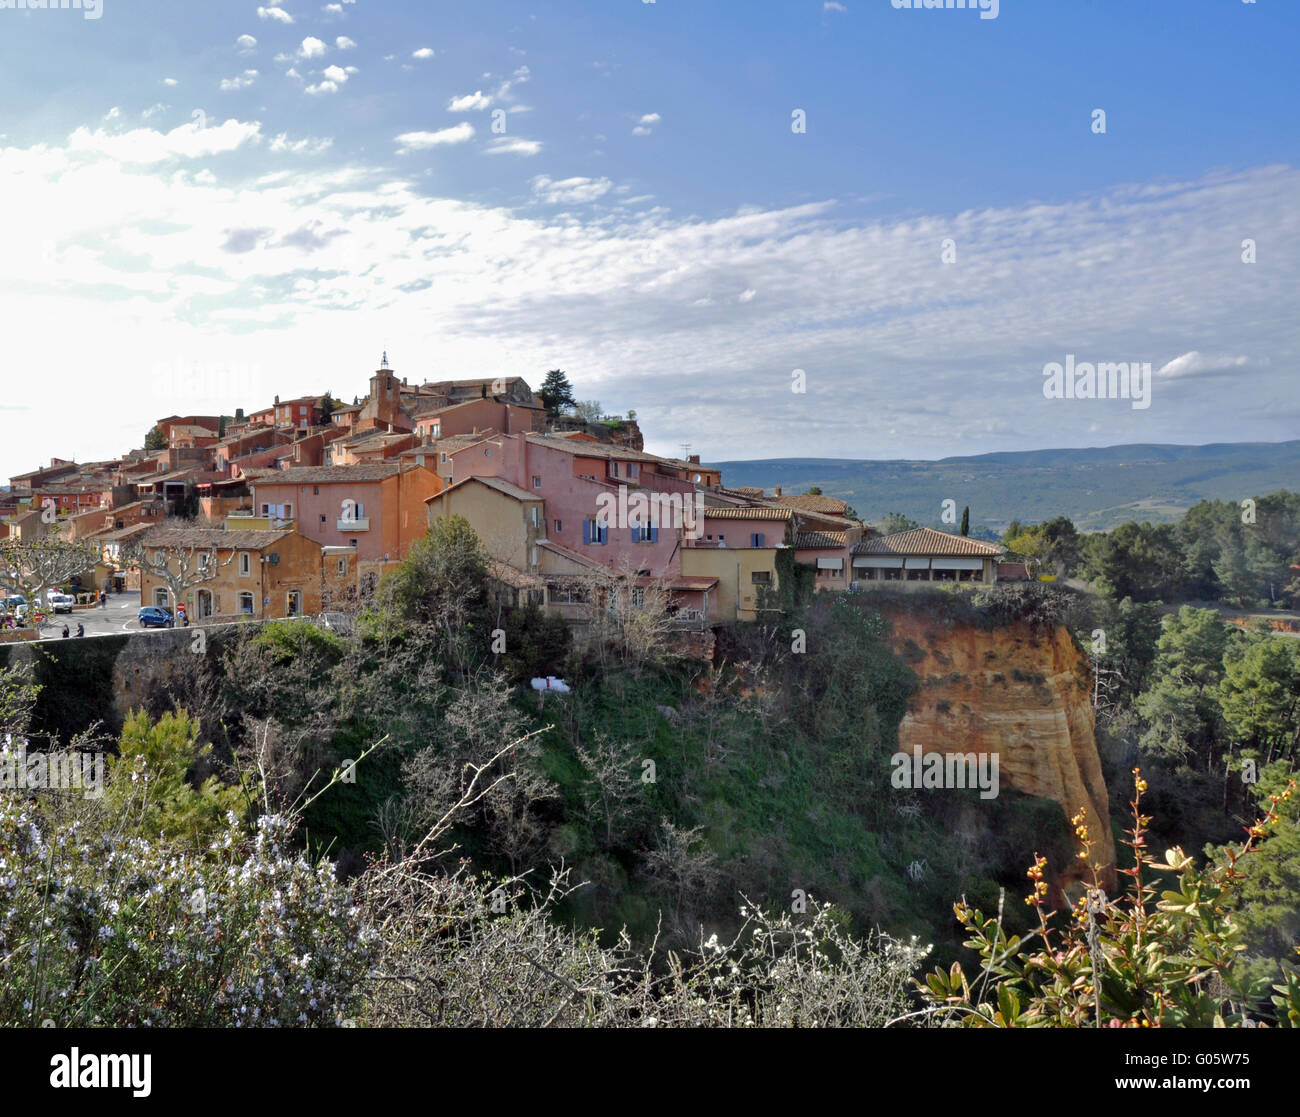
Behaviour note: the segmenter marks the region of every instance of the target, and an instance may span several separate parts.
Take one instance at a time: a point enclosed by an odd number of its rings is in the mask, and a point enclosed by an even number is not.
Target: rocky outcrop
[[[893,626],[892,644],[918,675],[920,686],[900,727],[900,749],[909,754],[918,745],[925,752],[998,754],[1001,786],[1057,801],[1068,818],[1086,806],[1094,859],[1109,867],[1105,887],[1113,891],[1115,851],[1109,823],[1108,799],[1095,738],[1088,663],[1063,625],[1043,631],[1020,621],[990,630],[933,620],[910,612],[887,610]],[[1086,873],[1082,860],[1068,867],[1050,865],[1048,870],[1062,889]]]

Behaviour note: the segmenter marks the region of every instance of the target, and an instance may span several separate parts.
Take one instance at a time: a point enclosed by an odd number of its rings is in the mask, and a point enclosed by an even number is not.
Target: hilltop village
[[[281,399],[248,414],[168,416],[157,421],[146,446],[115,460],[83,463],[53,457],[47,467],[13,477],[0,499],[0,538],[29,542],[53,535],[84,548],[94,567],[57,582],[83,604],[104,592],[139,596],[139,605],[194,623],[294,617],[357,607],[438,518],[463,516],[483,541],[495,589],[506,605],[533,604],[578,623],[615,578],[636,606],[651,585],[663,591],[676,620],[701,624],[757,619],[768,596],[801,563],[818,591],[850,591],[877,581],[993,581],[1023,573],[996,545],[923,527],[881,536],[835,497],[729,487],[696,454],[680,460],[646,452],[635,418],[592,419],[544,403],[521,377],[412,383],[388,366],[387,354],[362,395],[349,405],[328,395]]]

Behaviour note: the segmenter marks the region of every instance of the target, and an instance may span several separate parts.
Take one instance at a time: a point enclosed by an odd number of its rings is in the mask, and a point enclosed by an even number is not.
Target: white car
[[[55,614],[64,613],[72,613],[75,600],[71,595],[55,592],[47,595],[50,610]]]

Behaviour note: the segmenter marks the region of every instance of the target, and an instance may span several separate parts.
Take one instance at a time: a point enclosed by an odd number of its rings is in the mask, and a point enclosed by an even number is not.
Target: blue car
[[[138,613],[138,622],[142,628],[169,627],[174,627],[174,618],[169,610],[154,606],[147,606],[140,609]]]

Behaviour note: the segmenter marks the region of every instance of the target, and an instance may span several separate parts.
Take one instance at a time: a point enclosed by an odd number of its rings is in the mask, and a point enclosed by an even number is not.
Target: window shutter
[[[592,521],[588,520],[583,520],[583,540],[584,544],[591,544],[591,533]]]
[[[631,538],[631,542],[635,543],[640,541],[640,527],[635,527],[630,528]]]
[[[657,523],[651,520],[650,533],[650,541],[653,543],[658,541],[659,529]]]

